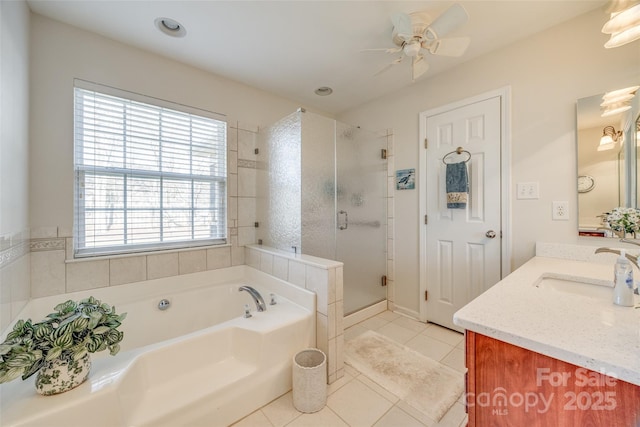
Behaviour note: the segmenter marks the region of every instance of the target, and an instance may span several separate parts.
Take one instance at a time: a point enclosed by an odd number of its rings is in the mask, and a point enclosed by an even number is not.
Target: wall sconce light
[[[619,2],[623,6],[622,10],[612,11],[610,18],[605,24],[602,29],[603,33],[611,35],[610,39],[604,45],[605,48],[613,48],[621,46],[634,41],[640,39],[640,3],[628,8],[628,2]]]
[[[613,149],[618,141],[622,136],[622,131],[616,131],[613,126],[607,126],[603,128],[603,134],[600,140],[599,147],[598,145],[597,151],[603,151]]]

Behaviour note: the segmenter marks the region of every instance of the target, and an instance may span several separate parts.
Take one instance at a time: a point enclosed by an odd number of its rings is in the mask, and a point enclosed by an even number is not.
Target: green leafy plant
[[[24,380],[38,371],[47,361],[59,358],[76,361],[82,358],[88,353],[94,353],[109,349],[111,355],[115,355],[119,352],[124,333],[117,330],[126,316],[126,313],[118,315],[115,308],[92,297],[76,302],[69,300],[54,307],[55,312],[48,315],[46,319],[33,324],[31,320],[19,320],[0,347],[0,384],[20,377]]]

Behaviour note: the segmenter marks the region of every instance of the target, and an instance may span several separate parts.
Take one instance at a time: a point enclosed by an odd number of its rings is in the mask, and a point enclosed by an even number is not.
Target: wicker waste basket
[[[319,411],[326,405],[327,397],[327,383],[326,356],[321,350],[312,348],[303,350],[297,353],[293,359],[293,405],[299,411],[305,413],[310,413]]]

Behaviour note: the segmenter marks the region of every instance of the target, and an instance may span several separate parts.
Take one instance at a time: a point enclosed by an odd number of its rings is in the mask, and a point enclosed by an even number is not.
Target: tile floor
[[[466,426],[467,418],[461,397],[438,423],[426,417],[403,402],[351,367],[346,365],[344,377],[329,386],[327,405],[321,411],[311,414],[300,413],[293,407],[291,391],[280,397],[236,423],[233,427],[286,427],[307,426],[332,427],[405,427],[438,426],[457,427]],[[345,330],[345,339],[349,340],[368,330],[374,330],[460,372],[465,372],[464,363],[464,346],[463,335],[433,324],[424,324],[392,312],[386,311],[378,315],[353,326]]]

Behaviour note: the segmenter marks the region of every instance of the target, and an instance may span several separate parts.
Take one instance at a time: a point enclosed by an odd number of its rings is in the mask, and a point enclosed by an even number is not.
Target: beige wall
[[[512,240],[512,268],[516,268],[534,255],[534,245],[537,240],[555,242],[577,242],[577,210],[575,123],[575,99],[638,83],[640,79],[640,50],[637,42],[619,48],[607,50],[602,47],[607,37],[599,31],[607,18],[599,9],[495,52],[470,61],[452,70],[416,83],[403,91],[341,114],[337,119],[371,129],[392,128],[394,133],[395,169],[418,168],[418,155],[424,155],[418,141],[418,117],[420,112],[507,86],[511,86],[511,177],[511,191],[506,200],[511,209],[511,235],[504,236]],[[419,229],[422,225],[418,217],[418,190],[395,193],[395,304],[415,311],[419,310]],[[540,200],[515,200],[515,183],[539,181]],[[569,201],[570,221],[551,221],[552,201]]]
[[[244,263],[244,244],[255,243],[255,181],[257,129],[291,113],[299,107],[296,103],[165,58],[34,14],[31,29],[31,154],[30,158],[31,248],[31,292],[34,297],[114,285],[157,277],[171,276],[209,269],[221,268]],[[228,138],[228,211],[230,246],[93,260],[73,261],[72,246],[73,205],[73,78],[78,78],[227,115],[229,127]]]
[[[32,144],[31,167],[31,224],[34,229],[55,226],[64,228],[67,235],[72,226],[73,188],[73,79],[78,78],[227,115],[230,124],[237,122],[262,126],[273,122],[296,110],[300,106],[293,102],[142,50],[122,44],[98,35],[34,14],[32,18],[31,45],[32,72],[31,77],[31,118]]]
[[[28,161],[29,139],[28,119],[29,107],[29,89],[28,85],[29,67],[28,49],[29,39],[29,9],[24,1],[11,2],[3,1],[0,4],[0,330],[4,329],[29,298],[29,246]]]

